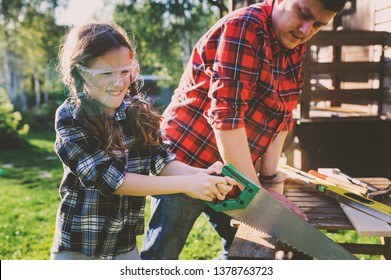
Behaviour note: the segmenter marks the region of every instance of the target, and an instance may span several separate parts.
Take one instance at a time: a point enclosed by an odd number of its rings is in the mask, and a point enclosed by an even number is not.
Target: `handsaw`
[[[291,173],[296,174],[296,178],[301,180],[314,186],[317,190],[326,194],[334,198],[343,203],[363,212],[391,224],[391,207],[387,205],[367,197],[362,196],[347,189],[343,187],[305,172],[303,171],[287,165],[280,165],[281,169]]]
[[[206,203],[217,212],[222,212],[239,221],[248,225],[256,230],[267,234],[273,237],[280,242],[315,259],[324,260],[342,260],[355,259],[357,258],[340,245],[336,243],[311,225],[292,212],[269,195],[264,189],[259,187],[254,183],[229,164],[224,164],[222,174],[233,178],[245,188],[238,197],[225,200],[215,203]]]

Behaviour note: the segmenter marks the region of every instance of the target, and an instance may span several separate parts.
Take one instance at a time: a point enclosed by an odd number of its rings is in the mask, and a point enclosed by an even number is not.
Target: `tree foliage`
[[[65,33],[65,28],[55,24],[54,10],[57,5],[57,1],[49,0],[16,0],[10,1],[0,0],[0,21],[1,25],[0,34],[0,66],[3,70],[0,76],[0,84],[6,91],[15,109],[19,111],[25,115],[33,113],[31,108],[38,112],[43,104],[48,104],[54,102],[49,98],[55,96],[51,91],[58,88],[59,81],[57,77],[54,73],[55,61],[61,36]],[[46,116],[50,119],[54,116]]]
[[[206,0],[128,0],[117,6],[114,13],[114,21],[124,27],[134,38],[137,43],[137,51],[143,73],[159,75],[164,77],[169,84],[175,86],[178,82],[191,53],[192,48],[201,36],[212,24],[217,19],[217,15],[211,10]]]
[[[69,0],[0,0],[0,69],[0,87],[4,88],[15,110],[23,114],[23,121],[29,120],[31,131],[48,124],[43,119],[53,120],[53,108],[64,99],[64,88],[55,70],[58,51],[62,38],[69,27],[56,25],[55,9],[60,5],[65,7],[69,4]],[[196,42],[218,17],[206,0],[105,0],[106,5],[115,5],[113,21],[124,27],[135,40],[143,75],[158,75],[164,77],[164,86],[176,86],[179,80],[192,49]]]
[[[32,0],[28,1],[18,0],[9,1],[1,0],[0,21],[2,28],[0,31],[0,39],[3,46],[0,50],[0,59],[1,65],[4,70],[2,77],[2,83],[6,89],[12,102],[23,111],[27,110],[31,102],[38,107],[37,101],[40,101],[40,94],[48,89],[48,83],[52,82],[47,79],[47,71],[53,71],[52,60],[56,58],[59,42],[65,31],[64,27],[59,26],[55,24],[54,11],[58,1],[48,0]]]
[[[19,136],[27,133],[29,128],[27,124],[21,125],[22,116],[20,112],[14,110],[14,106],[10,101],[4,89],[0,88],[0,149],[4,149],[18,147],[24,145]]]

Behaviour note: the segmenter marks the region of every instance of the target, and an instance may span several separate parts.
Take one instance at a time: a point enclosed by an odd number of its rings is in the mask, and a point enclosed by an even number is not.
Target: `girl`
[[[192,167],[175,160],[175,155],[167,151],[162,141],[159,128],[161,118],[139,94],[135,83],[139,74],[139,68],[135,51],[123,29],[114,25],[98,23],[93,23],[72,29],[66,37],[59,54],[59,71],[65,84],[69,89],[71,96],[57,109],[55,123],[56,136],[55,150],[63,164],[64,174],[59,190],[61,202],[57,213],[55,235],[51,253],[51,259],[139,259],[136,243],[136,235],[143,234],[145,195],[183,193],[194,198],[211,201],[215,198],[223,199],[235,182],[232,178],[209,175],[221,173],[222,164],[218,161],[206,170]]]

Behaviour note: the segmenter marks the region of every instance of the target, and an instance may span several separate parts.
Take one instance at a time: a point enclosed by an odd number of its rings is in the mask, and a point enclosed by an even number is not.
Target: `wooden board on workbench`
[[[312,188],[291,180],[286,180],[284,190],[284,195],[303,210],[309,219],[310,224],[319,229],[336,230],[347,230],[354,229],[351,223],[344,213],[335,199],[324,194]]]
[[[342,209],[353,225],[359,235],[364,236],[376,236],[391,237],[391,225],[385,222],[356,209],[344,204],[340,204]]]

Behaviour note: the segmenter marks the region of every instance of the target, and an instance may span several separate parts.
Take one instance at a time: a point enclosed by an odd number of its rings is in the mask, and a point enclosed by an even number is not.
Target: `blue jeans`
[[[195,222],[202,212],[205,213],[209,221],[222,239],[223,244],[222,249],[223,259],[228,254],[228,250],[232,243],[237,229],[230,226],[230,217],[223,213],[219,213],[214,211],[201,200],[195,199],[183,194],[175,194],[171,195],[162,195],[151,197],[151,215],[145,235],[140,255],[141,259],[172,260],[177,259],[185,244],[187,237]]]

